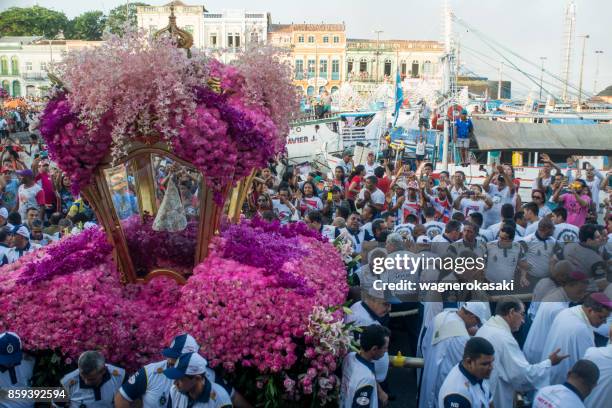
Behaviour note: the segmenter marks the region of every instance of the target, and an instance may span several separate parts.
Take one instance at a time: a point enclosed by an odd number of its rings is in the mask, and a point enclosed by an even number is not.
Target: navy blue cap
[[[0,334],[0,365],[7,366],[12,366],[17,365],[21,363],[22,357],[21,341],[19,337],[14,333],[10,332],[5,332]]]
[[[199,346],[195,339],[191,335],[187,334],[183,334],[175,337],[171,343],[170,347],[166,348],[162,351],[162,355],[167,358],[179,358],[183,354],[192,352],[196,352],[199,350]]]

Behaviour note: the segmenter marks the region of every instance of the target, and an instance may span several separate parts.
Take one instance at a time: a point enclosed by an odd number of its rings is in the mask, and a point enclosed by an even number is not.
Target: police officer
[[[179,357],[174,367],[170,367],[164,370],[164,375],[174,382],[170,391],[170,400],[168,406],[170,408],[225,408],[233,406],[229,395],[221,385],[214,383],[206,378],[207,361],[197,353],[187,353]]]
[[[360,352],[352,352],[345,356],[342,367],[342,381],[340,393],[340,408],[348,408],[365,407],[376,408],[379,406],[378,401],[378,386],[376,381],[374,363],[377,360],[387,353],[389,343],[390,331],[385,327],[378,324],[373,324],[366,327],[361,334],[359,341],[360,343]]]
[[[182,334],[175,337],[169,347],[163,350],[162,354],[166,359],[146,365],[128,379],[119,389],[115,396],[115,407],[120,408],[129,408],[132,402],[141,399],[143,408],[158,408],[165,407],[169,399],[169,395],[172,384],[172,380],[167,377],[163,374],[164,370],[175,365],[177,359],[183,354],[197,352],[200,347],[194,338],[188,334]]]
[[[479,337],[472,337],[467,342],[464,349],[463,360],[451,369],[443,383],[438,396],[438,406],[442,408],[476,408],[489,407],[492,401],[492,397],[488,380],[493,369],[494,351],[493,345],[486,339]]]
[[[124,381],[125,373],[124,369],[105,363],[104,357],[98,351],[86,351],[79,356],[77,369],[63,377],[60,382],[67,392],[70,400],[69,405],[70,408],[112,408],[114,396],[121,385]],[[56,405],[62,405],[62,403],[56,403]]]
[[[562,384],[551,385],[543,388],[536,394],[534,399],[533,408],[585,408],[584,401],[596,386],[600,375],[600,371],[596,364],[589,360],[582,359],[577,361],[568,373],[566,382]]]
[[[30,386],[30,381],[33,375],[34,359],[22,353],[21,340],[17,334],[10,332],[4,332],[0,334],[0,389],[7,391],[12,388],[24,388]],[[0,407],[21,408],[34,408],[34,401],[12,400],[9,404],[5,401],[0,400]]]

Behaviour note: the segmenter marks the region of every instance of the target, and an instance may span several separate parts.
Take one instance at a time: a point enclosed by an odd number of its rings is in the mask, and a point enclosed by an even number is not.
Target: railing
[[[223,16],[223,14],[215,14],[205,13],[204,16],[204,18],[222,18]]]
[[[259,14],[245,13],[245,18],[264,18],[264,14]]]
[[[25,73],[21,75],[23,79],[28,80],[47,80],[48,78],[47,74],[42,72],[37,72],[33,73],[31,72],[29,73]]]

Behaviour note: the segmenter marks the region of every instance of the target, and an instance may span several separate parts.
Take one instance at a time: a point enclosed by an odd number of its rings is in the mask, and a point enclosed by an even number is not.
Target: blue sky
[[[382,2],[359,0],[315,0],[303,1],[271,0],[258,2],[243,0],[218,0],[210,1],[184,0],[188,5],[203,4],[210,12],[226,8],[244,9],[271,13],[273,22],[345,22],[348,36],[354,38],[374,38],[373,30],[384,30],[380,38],[407,39],[440,39],[442,0],[389,0]],[[477,30],[538,65],[542,56],[546,57],[545,68],[559,74],[561,69],[563,16],[566,0],[450,0],[455,14]],[[612,0],[576,0],[577,10],[576,35],[589,34],[585,56],[583,88],[589,92],[593,91],[596,63],[595,50],[603,50],[600,60],[597,89],[612,85],[612,26],[609,22],[609,17],[612,13]],[[479,39],[484,36],[478,35],[456,24],[455,33],[464,47],[461,60],[472,72],[497,79],[497,68],[502,58]],[[0,9],[16,6],[38,5],[62,11],[71,17],[88,10],[96,9],[106,11],[125,2],[121,0],[0,0]],[[528,90],[538,90],[537,86],[515,71],[510,72],[505,68],[513,83],[514,94],[523,94]],[[582,39],[575,42],[571,81],[577,85],[578,81]],[[514,59],[522,69],[538,76],[539,69]],[[160,5],[168,1],[150,0],[149,4]]]

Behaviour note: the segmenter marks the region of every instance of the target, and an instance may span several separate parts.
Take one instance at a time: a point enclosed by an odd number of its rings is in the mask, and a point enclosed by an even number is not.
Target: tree
[[[68,25],[68,20],[64,13],[38,6],[28,7],[29,8],[12,7],[0,13],[0,36],[26,36],[43,35],[48,38],[52,38],[58,34],[60,30],[65,30]]]
[[[88,11],[78,16],[71,20],[67,29],[67,38],[86,40],[101,40],[106,21],[106,17],[102,11]]]
[[[139,2],[129,3],[126,5],[121,5],[116,7],[110,11],[106,23],[105,31],[107,30],[114,34],[122,35],[124,31],[124,27],[127,21],[128,26],[135,27],[137,26],[137,12],[136,10],[137,6],[148,6],[148,4]]]

